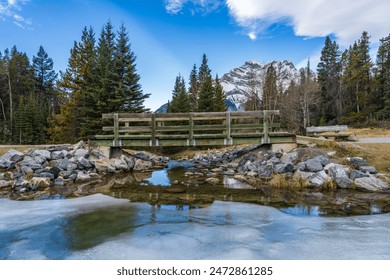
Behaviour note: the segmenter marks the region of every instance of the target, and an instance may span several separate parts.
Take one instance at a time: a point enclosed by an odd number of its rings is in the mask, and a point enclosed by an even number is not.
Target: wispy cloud
[[[21,14],[22,8],[23,5],[30,1],[31,0],[0,0],[0,19],[7,21],[7,20],[11,21],[16,25],[20,27],[20,28],[29,29],[31,28],[32,23],[31,19],[23,17]]]
[[[390,28],[390,24],[388,12],[390,9],[390,1],[386,0],[376,0],[375,3],[370,0],[290,0],[225,0],[231,15],[235,20],[237,24],[245,29],[245,33],[252,39],[254,34],[260,34],[266,30],[269,26],[275,23],[283,22],[293,27],[294,31],[297,36],[312,37],[320,37],[334,34],[342,45],[346,45],[350,44],[355,40],[360,37],[362,31],[368,31],[374,41],[388,34]]]
[[[192,14],[197,13],[206,13],[206,14],[214,11],[218,9],[224,1],[220,0],[165,0],[165,8],[168,13],[172,14],[176,14],[181,13],[185,6],[188,6],[192,13]]]
[[[181,13],[186,7],[193,12],[210,12],[217,9],[222,5],[226,5],[231,15],[237,24],[243,28],[243,32],[252,40],[264,35],[273,24],[281,23],[291,26],[297,36],[301,36],[306,38],[321,37],[334,34],[338,40],[340,44],[345,46],[350,44],[359,37],[363,31],[367,31],[372,37],[372,41],[377,41],[388,34],[390,30],[390,22],[389,18],[390,4],[390,0],[377,0],[373,2],[372,0],[318,0],[165,0],[165,5],[167,12],[174,14]]]

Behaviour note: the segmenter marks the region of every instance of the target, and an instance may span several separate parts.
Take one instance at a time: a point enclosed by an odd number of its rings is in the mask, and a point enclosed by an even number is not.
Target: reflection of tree
[[[67,223],[64,227],[64,231],[69,241],[69,246],[71,250],[81,250],[90,248],[102,243],[115,236],[128,232],[132,232],[137,225],[137,217],[136,208],[131,206],[122,206],[118,207],[103,208],[91,212],[85,213],[69,218]]]

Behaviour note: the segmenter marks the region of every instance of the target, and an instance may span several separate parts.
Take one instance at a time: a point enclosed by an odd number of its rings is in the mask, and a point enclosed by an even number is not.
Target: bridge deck
[[[253,111],[249,112],[218,112],[196,113],[146,113],[142,114],[122,113],[103,114],[103,119],[111,120],[111,126],[104,126],[102,130],[108,134],[96,135],[91,144],[100,146],[121,147],[136,147],[185,146],[204,146],[225,145],[290,143],[295,142],[295,135],[284,132],[274,131],[281,126],[275,123],[270,123],[270,116],[279,114],[279,111]]]

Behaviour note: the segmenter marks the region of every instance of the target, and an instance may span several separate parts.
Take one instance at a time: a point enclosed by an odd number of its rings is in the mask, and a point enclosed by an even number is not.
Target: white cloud
[[[29,2],[31,0],[0,0],[0,18],[3,20],[12,20],[14,24],[22,28],[31,28],[29,27],[32,23],[30,19],[24,17],[20,14],[22,7],[25,3]]]
[[[168,13],[172,14],[176,14],[180,12],[185,2],[185,0],[166,0],[165,3],[165,8]]]
[[[196,12],[207,13],[211,12],[217,9],[224,2],[221,0],[165,0],[165,8],[168,13],[173,14],[177,14],[182,11],[185,5],[187,4],[191,4],[191,12],[194,13]]]
[[[272,24],[282,22],[292,26],[296,35],[308,37],[320,37],[332,34],[336,36],[341,45],[348,45],[360,37],[362,31],[367,31],[372,37],[372,41],[376,41],[390,32],[390,22],[389,18],[390,4],[390,0],[377,0],[374,2],[371,0],[345,0],[341,1],[337,0],[225,0],[231,14],[239,25],[246,29],[247,34],[260,34]]]

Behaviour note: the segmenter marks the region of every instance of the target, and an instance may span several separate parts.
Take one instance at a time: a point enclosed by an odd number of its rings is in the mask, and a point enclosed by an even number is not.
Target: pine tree
[[[131,50],[131,46],[129,42],[128,34],[123,22],[119,30],[116,43],[115,60],[115,71],[119,79],[116,91],[116,100],[113,100],[116,111],[140,113],[145,111],[144,102],[151,94],[143,94],[140,83],[140,77],[136,72],[136,64],[135,62],[136,58],[134,54]]]
[[[210,77],[211,80],[211,71],[208,65],[208,61],[206,55],[207,54],[203,54],[202,61],[202,63],[199,69],[198,78],[199,82],[199,86],[202,87],[202,86],[205,82],[209,82],[207,81]]]
[[[321,102],[320,115],[325,123],[337,121],[341,116],[343,112],[343,105],[340,86],[341,70],[339,47],[335,40],[333,43],[330,38],[326,37],[324,49],[322,49],[320,61],[317,68],[318,80],[321,90]]]
[[[197,69],[196,64],[194,64],[192,71],[191,71],[189,80],[190,86],[188,91],[189,93],[191,107],[191,111],[193,112],[197,111],[198,104],[199,84]]]
[[[216,75],[215,82],[214,91],[215,89],[214,100],[214,111],[219,112],[224,112],[228,109],[227,108],[225,101],[226,98],[225,97],[224,91],[219,79],[218,75]]]
[[[211,112],[215,111],[214,100],[215,100],[214,95],[215,91],[213,85],[211,76],[209,75],[210,76],[206,76],[205,80],[202,82],[199,95],[198,106],[198,111],[201,112]]]
[[[95,52],[95,39],[93,29],[85,27],[82,33],[81,42],[74,42],[70,57],[68,61],[68,67],[65,72],[61,74],[61,78],[58,84],[61,97],[63,99],[60,110],[60,113],[53,116],[50,121],[50,127],[48,131],[53,142],[66,142],[71,143],[77,141],[82,135],[89,135],[91,125],[90,120],[99,117],[95,112],[94,100],[92,99],[91,89],[94,85],[94,73],[96,55]]]
[[[377,114],[377,116],[383,119],[390,120],[390,33],[388,36],[381,39],[380,44],[378,51],[377,57],[377,61],[376,78],[375,78],[377,86],[377,90],[376,101],[377,107],[381,106],[381,110]]]
[[[272,63],[268,68],[266,72],[266,74],[263,88],[262,105],[262,109],[265,110],[274,110],[275,108],[274,104],[277,97],[278,92],[277,87],[277,76],[275,67],[274,67]]]
[[[191,108],[190,106],[188,94],[186,90],[184,78],[180,75],[176,77],[175,85],[174,88],[172,92],[172,100],[169,106],[169,112],[174,113],[189,112]]]

